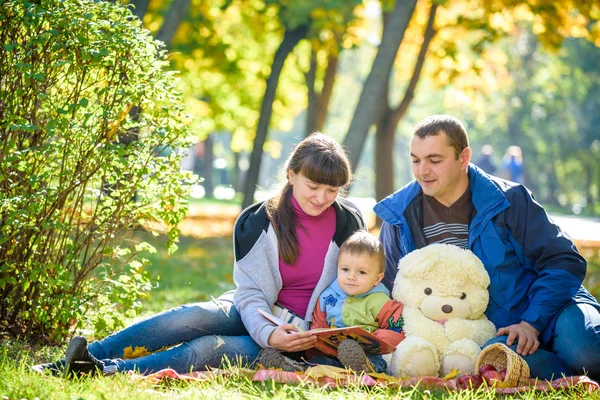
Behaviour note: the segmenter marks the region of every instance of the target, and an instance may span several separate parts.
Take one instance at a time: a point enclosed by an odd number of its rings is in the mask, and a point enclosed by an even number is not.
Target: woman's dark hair
[[[308,136],[297,145],[285,165],[285,175],[287,180],[290,169],[296,174],[300,173],[313,182],[336,187],[343,187],[349,184],[351,179],[351,167],[347,154],[338,142],[322,133],[317,132]],[[296,234],[296,214],[291,200],[292,192],[292,185],[287,181],[279,194],[267,201],[266,210],[277,235],[279,254],[288,265],[293,265],[299,255],[298,242]]]

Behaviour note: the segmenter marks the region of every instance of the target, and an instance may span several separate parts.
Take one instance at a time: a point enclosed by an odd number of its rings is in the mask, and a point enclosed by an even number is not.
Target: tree
[[[261,105],[261,111],[250,160],[250,165],[244,191],[244,198],[242,208],[248,207],[254,200],[254,194],[260,168],[264,144],[266,140],[272,111],[273,102],[279,79],[285,60],[299,41],[305,38],[309,33],[316,36],[319,32],[320,24],[314,21],[318,18],[313,11],[315,7],[315,3],[307,1],[280,5],[279,10],[279,17],[284,30],[283,39],[274,57],[270,75],[267,79],[267,85]],[[334,10],[338,7],[341,11],[333,12],[334,17],[339,15],[344,22],[344,15],[351,19],[352,11],[356,5],[355,1],[340,1],[328,3],[329,8]],[[329,14],[325,14],[324,18],[329,18]]]
[[[0,58],[0,137],[5,156],[0,159],[0,313],[0,330],[19,336],[60,340],[71,330],[92,321],[98,334],[123,326],[123,316],[116,312],[125,310],[132,317],[139,308],[138,294],[150,288],[140,251],[154,251],[148,243],[137,243],[127,238],[132,228],[141,224],[156,232],[162,230],[167,233],[169,250],[174,251],[178,233],[177,224],[185,216],[190,177],[180,171],[179,155],[164,150],[188,145],[189,137],[183,123],[181,98],[172,74],[165,71],[166,63],[158,45],[125,8],[106,2],[64,0],[41,3],[17,2],[0,9],[1,37]],[[119,139],[133,128],[138,139],[126,145]],[[135,103],[141,107],[135,119],[128,114]],[[113,189],[107,194],[101,189],[107,186]],[[130,201],[136,192],[136,202]],[[90,316],[91,308],[98,312]]]
[[[387,90],[386,86],[398,49],[403,38],[416,5],[417,0],[409,0],[405,1],[396,1],[392,11],[387,15],[388,20],[384,27],[381,42],[370,73],[365,82],[353,117],[347,134],[344,140],[344,145],[348,148],[353,171],[355,171],[359,161],[361,152],[370,128],[377,119],[378,104],[384,96]]]
[[[321,91],[317,91],[316,86],[318,66],[317,55],[317,49],[312,48],[309,71],[306,75],[306,81],[308,92],[308,101],[306,125],[305,133],[307,137],[311,133],[317,131],[321,132],[323,130],[334,85],[335,78],[337,71],[339,59],[338,55],[340,50],[339,46],[335,45],[328,53]]]
[[[395,132],[400,121],[406,113],[410,104],[414,97],[417,85],[419,81],[429,46],[435,34],[434,23],[438,5],[434,3],[431,6],[423,38],[412,75],[405,91],[403,98],[397,106],[391,108],[389,97],[389,74],[386,84],[386,90],[380,103],[379,119],[376,122],[376,143],[375,168],[378,172],[376,176],[375,189],[376,200],[381,200],[395,190],[394,185],[394,164],[393,159]]]
[[[308,25],[302,25],[292,29],[286,29],[283,39],[274,57],[271,69],[271,73],[267,79],[265,93],[261,105],[261,111],[250,160],[250,165],[244,190],[244,197],[242,208],[243,210],[254,202],[254,195],[260,167],[264,144],[266,139],[278,82],[285,60],[299,41],[305,37],[308,30]]]

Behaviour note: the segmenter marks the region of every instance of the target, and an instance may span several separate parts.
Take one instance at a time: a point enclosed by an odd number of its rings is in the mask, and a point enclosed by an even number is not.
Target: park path
[[[231,236],[233,224],[240,212],[240,207],[235,205],[203,205],[191,204],[188,215],[181,225],[182,234],[200,238],[215,236]],[[576,243],[579,248],[600,248],[600,218],[596,218],[551,214],[552,220],[564,230]],[[375,204],[375,199],[351,198],[363,212],[369,226],[373,226],[375,222],[375,216],[371,209]]]
[[[600,218],[558,215],[551,214],[551,217],[555,223],[563,229],[576,243],[578,247],[595,248],[600,247]]]

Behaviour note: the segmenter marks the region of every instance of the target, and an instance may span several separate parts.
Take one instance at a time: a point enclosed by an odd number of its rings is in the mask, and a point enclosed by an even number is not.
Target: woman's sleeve
[[[270,347],[268,343],[269,338],[276,326],[263,317],[258,311],[260,309],[268,313],[272,313],[269,303],[274,305],[276,298],[268,298],[261,288],[255,277],[243,270],[236,261],[233,275],[237,288],[234,294],[234,304],[241,317],[243,323],[249,334],[256,343],[263,348]]]
[[[233,273],[233,280],[237,287],[234,296],[234,304],[246,329],[253,340],[263,348],[269,347],[268,342],[269,338],[276,326],[263,317],[258,311],[259,309],[269,313],[278,296],[278,292],[273,273],[273,268],[279,268],[272,265],[277,256],[273,254],[272,247],[267,236],[268,220],[262,208],[253,206],[253,208],[245,210],[238,219],[234,227],[234,255],[235,259]]]

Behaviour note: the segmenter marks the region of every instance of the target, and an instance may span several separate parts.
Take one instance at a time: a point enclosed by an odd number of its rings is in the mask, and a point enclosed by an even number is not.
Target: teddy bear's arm
[[[444,326],[437,322],[429,319],[419,310],[404,306],[404,328],[406,336],[414,336],[421,337],[433,344],[440,350],[444,348],[450,344],[445,332]]]
[[[496,335],[496,329],[493,323],[483,316],[475,320],[469,320],[457,318],[448,320],[445,325],[446,335],[452,341],[463,339],[471,339],[481,346]]]

